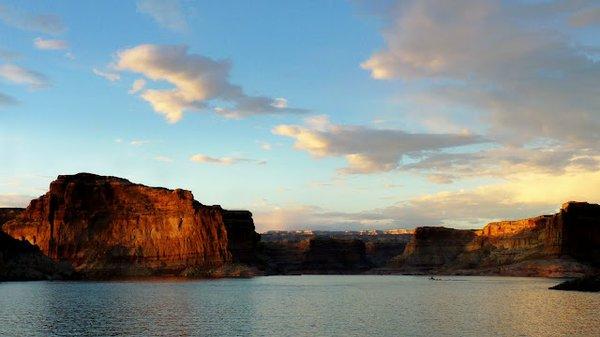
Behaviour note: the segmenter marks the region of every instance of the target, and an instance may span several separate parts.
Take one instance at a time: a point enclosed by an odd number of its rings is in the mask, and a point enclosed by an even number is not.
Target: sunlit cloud
[[[328,210],[324,207],[298,204],[267,205],[257,205],[254,214],[255,223],[260,231],[272,229],[328,229],[411,228],[428,225],[433,226],[441,225],[459,228],[480,228],[488,222],[507,219],[518,219],[556,212],[565,201],[579,201],[600,202],[600,172],[588,172],[583,174],[574,174],[566,173],[559,176],[543,174],[531,174],[503,183],[492,185],[485,185],[470,189],[451,190],[417,196],[385,207],[354,212],[344,212]]]
[[[39,38],[34,39],[34,45],[37,49],[46,50],[61,50],[66,49],[68,48],[68,44],[65,40],[48,39]]]
[[[176,31],[182,31],[186,29],[188,25],[179,1],[177,0],[137,0],[137,10],[142,13],[150,16],[160,25],[168,29]]]
[[[202,154],[196,154],[190,157],[190,161],[202,164],[230,165],[241,163],[252,163],[260,165],[266,164],[266,161],[262,160],[251,159],[238,157],[213,157]]]
[[[127,92],[130,94],[135,94],[142,90],[145,86],[146,85],[146,81],[143,79],[136,79],[133,83],[131,89]]]
[[[265,96],[248,96],[242,88],[229,82],[229,76],[231,65],[229,61],[215,60],[201,55],[188,53],[188,46],[139,45],[133,48],[122,50],[117,53],[116,61],[114,67],[118,70],[138,73],[153,81],[165,81],[174,86],[170,89],[156,89],[146,88],[140,92],[140,97],[150,103],[154,110],[163,115],[171,124],[179,121],[183,116],[184,111],[189,110],[209,109],[228,118],[241,118],[253,115],[285,113],[302,113],[306,110],[287,107],[287,103],[280,98],[272,98]]]
[[[103,78],[111,82],[119,81],[121,77],[120,76],[119,74],[114,72],[104,71],[94,68],[92,70],[94,74]]]
[[[16,84],[25,85],[32,89],[39,89],[47,87],[50,85],[49,79],[44,75],[38,72],[31,70],[12,64],[2,64],[0,67],[0,77],[6,81]]]
[[[431,151],[436,151],[468,145],[478,144],[488,142],[482,136],[468,134],[442,134],[410,133],[402,130],[388,129],[376,129],[363,126],[343,125],[331,124],[323,115],[306,120],[306,126],[296,125],[278,125],[272,130],[275,134],[292,138],[295,140],[294,148],[306,151],[316,158],[327,157],[344,157],[348,165],[342,172],[349,173],[371,173],[391,171],[399,167],[400,163],[405,156],[415,156]]]

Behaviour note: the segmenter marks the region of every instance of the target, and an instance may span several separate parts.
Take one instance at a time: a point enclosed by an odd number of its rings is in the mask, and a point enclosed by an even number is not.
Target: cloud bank
[[[387,129],[376,129],[363,126],[343,125],[332,124],[324,116],[308,119],[305,125],[278,125],[272,130],[275,134],[292,138],[295,140],[294,148],[305,151],[316,157],[345,157],[348,166],[342,170],[346,173],[371,173],[391,171],[399,167],[399,163],[408,156],[419,156],[424,154],[467,145],[478,144],[488,142],[482,136],[468,134],[444,134],[410,133],[401,130]]]

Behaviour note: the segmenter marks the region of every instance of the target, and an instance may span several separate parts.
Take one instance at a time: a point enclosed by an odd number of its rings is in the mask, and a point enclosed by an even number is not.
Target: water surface
[[[407,276],[276,276],[245,279],[182,281],[171,280],[124,282],[18,282],[0,283],[0,335],[5,336],[346,336],[600,336],[600,294],[553,291],[546,289],[558,281],[538,278],[480,277],[443,277],[444,281],[431,281],[427,277]]]

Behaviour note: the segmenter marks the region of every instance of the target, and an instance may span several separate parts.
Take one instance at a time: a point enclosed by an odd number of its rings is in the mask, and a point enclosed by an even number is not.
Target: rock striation
[[[190,270],[207,270],[224,266],[233,262],[250,260],[252,246],[257,239],[250,212],[232,212],[223,210],[220,206],[205,206],[194,199],[190,191],[152,187],[136,184],[121,178],[81,173],[73,175],[62,175],[52,182],[47,193],[31,202],[27,209],[3,226],[4,231],[15,238],[24,240],[39,247],[42,252],[55,261],[68,261],[82,276],[95,278],[126,276],[181,275]]]
[[[559,213],[552,215],[545,215],[522,220],[494,222],[487,225],[482,230],[461,230],[438,227],[423,227],[416,230],[415,235],[401,256],[394,259],[392,265],[405,272],[426,273],[441,273],[492,274],[530,276],[578,276],[591,273],[595,268],[600,267],[600,205],[578,202],[569,202],[563,205]]]

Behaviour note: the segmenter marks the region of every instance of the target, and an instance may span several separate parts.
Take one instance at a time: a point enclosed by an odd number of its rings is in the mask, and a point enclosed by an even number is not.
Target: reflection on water
[[[448,277],[441,281],[431,281],[426,277],[394,276],[273,276],[248,279],[205,281],[71,282],[29,282],[0,283],[0,335],[5,336],[405,336],[481,336],[486,335],[509,336],[600,336],[600,294],[552,291],[547,289],[555,280],[527,278],[479,277]]]

